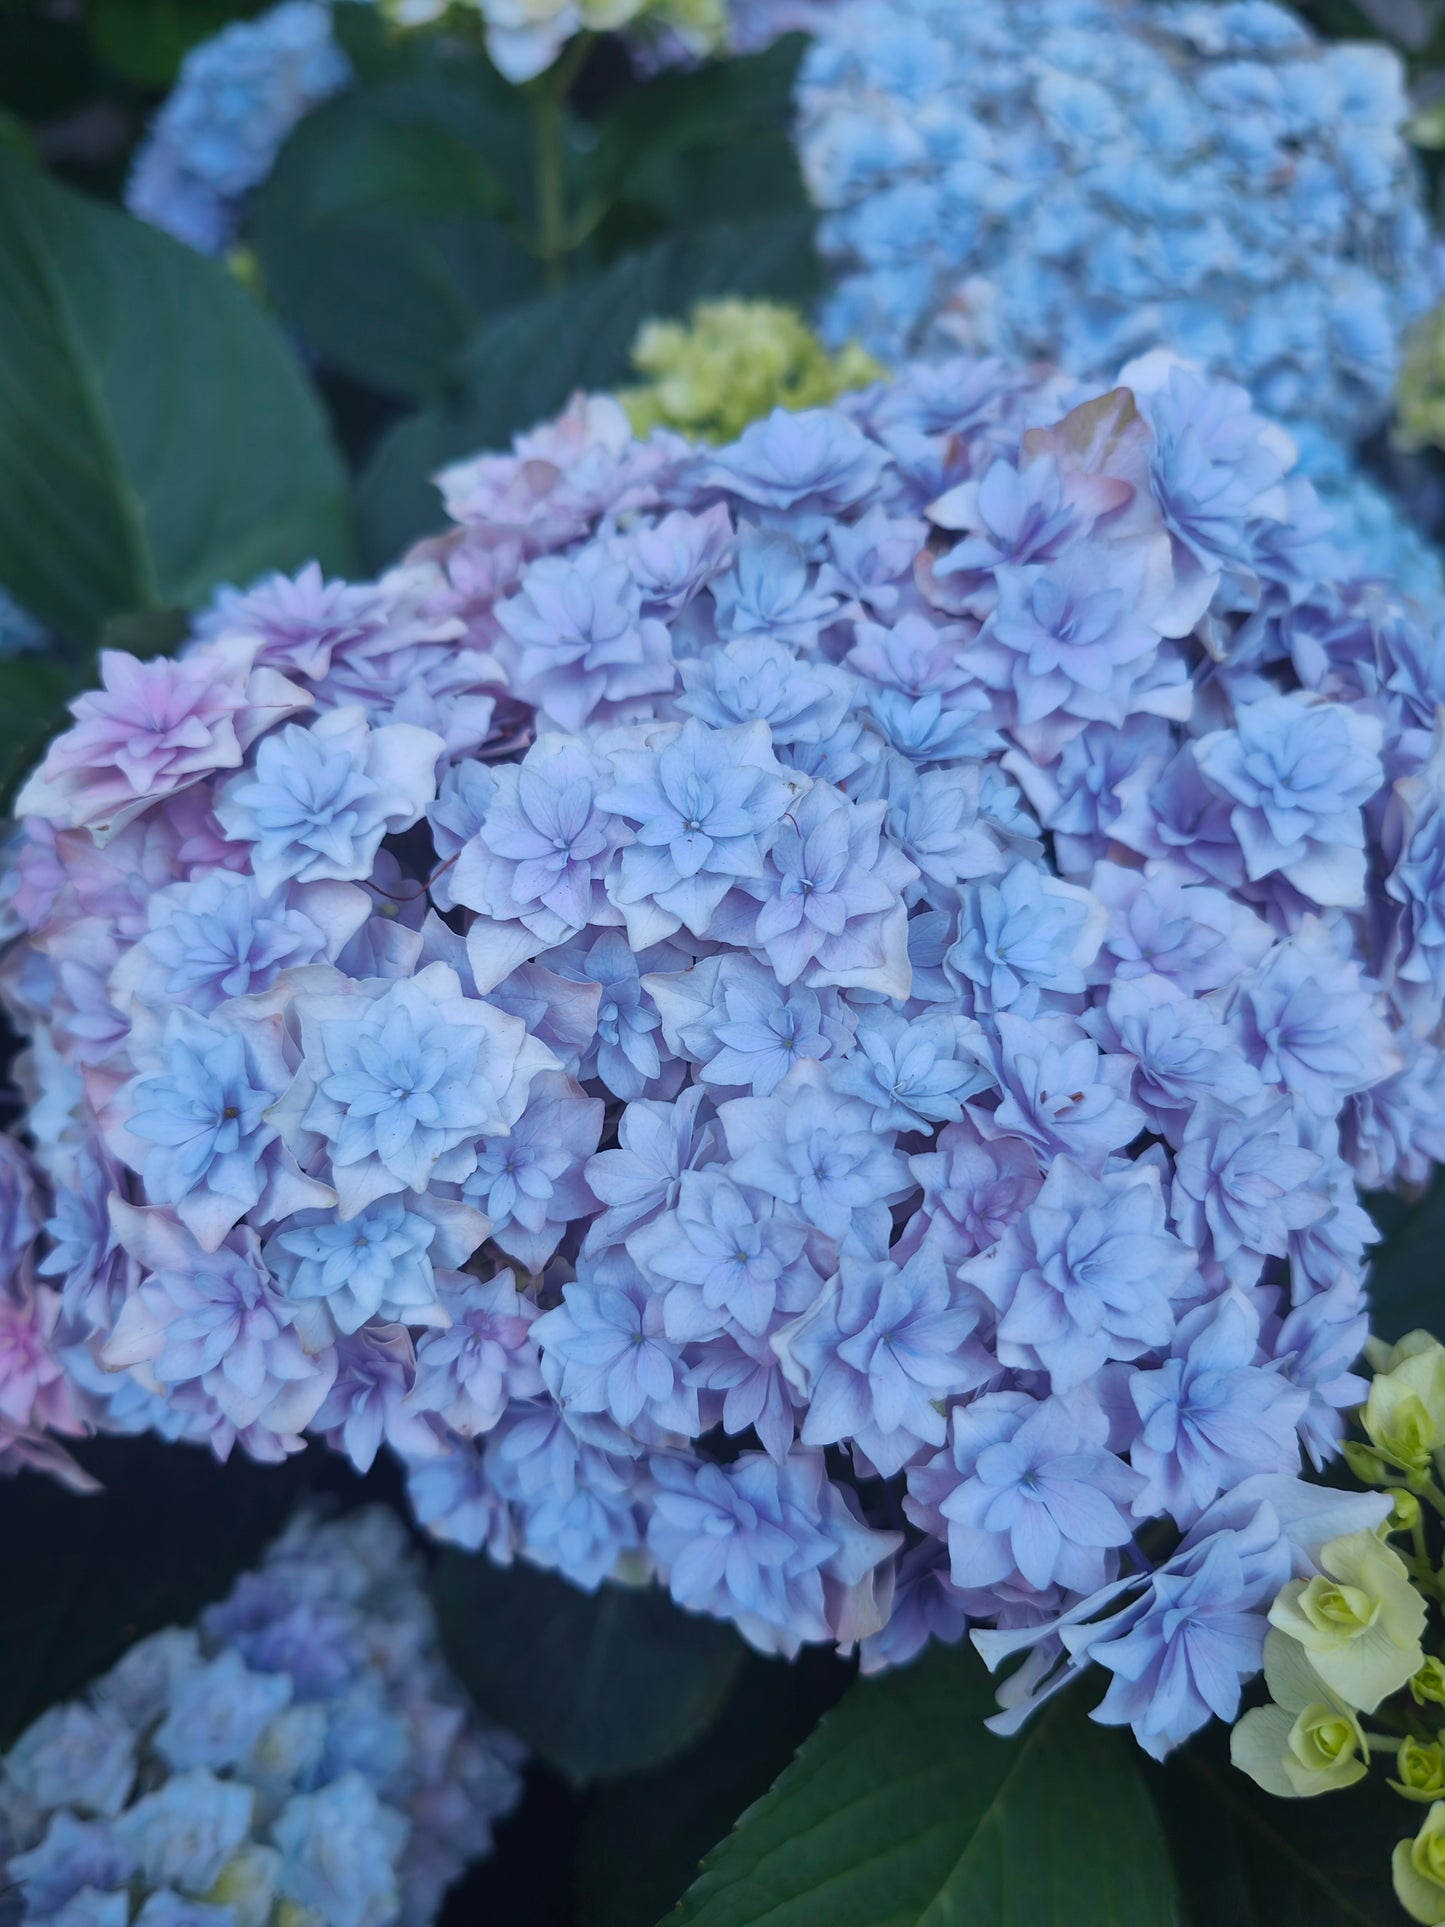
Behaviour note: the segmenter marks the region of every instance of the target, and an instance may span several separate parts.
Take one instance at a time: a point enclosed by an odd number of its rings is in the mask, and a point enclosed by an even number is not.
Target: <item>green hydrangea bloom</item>
[[[632,361],[646,382],[619,395],[637,435],[662,425],[711,443],[730,443],[751,423],[779,407],[790,410],[824,406],[843,393],[879,379],[885,371],[855,343],[830,353],[796,310],[770,302],[728,299],[696,305],[688,322],[652,321],[642,327],[632,349]]]

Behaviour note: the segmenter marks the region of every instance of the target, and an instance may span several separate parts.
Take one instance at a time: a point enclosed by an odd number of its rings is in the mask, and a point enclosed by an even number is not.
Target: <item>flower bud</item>
[[[1425,1657],[1420,1643],[1426,1616],[1425,1602],[1413,1587],[1403,1561],[1372,1532],[1358,1532],[1327,1543],[1320,1556],[1321,1572],[1308,1581],[1293,1580],[1283,1589],[1269,1610],[1269,1623],[1299,1642],[1323,1683],[1349,1705],[1368,1712],[1418,1672]]]
[[[1445,1705],[1445,1663],[1433,1655],[1427,1655],[1419,1671],[1409,1681],[1410,1692],[1417,1704],[1431,1703]]]
[[[1392,1503],[1391,1512],[1382,1523],[1382,1534],[1402,1534],[1413,1533],[1421,1519],[1421,1507],[1419,1499],[1405,1488],[1391,1488],[1387,1495]]]
[[[1437,1742],[1426,1744],[1408,1736],[1398,1750],[1396,1767],[1398,1778],[1390,1782],[1391,1786],[1405,1798],[1424,1803],[1445,1797],[1445,1749]]]
[[[1427,1474],[1433,1452],[1445,1442],[1445,1348],[1431,1341],[1429,1346],[1400,1359],[1392,1368],[1375,1376],[1360,1419],[1371,1441],[1385,1458],[1418,1477]]]
[[[1397,1898],[1410,1916],[1427,1927],[1436,1927],[1445,1920],[1445,1799],[1433,1803],[1414,1839],[1398,1842],[1392,1860],[1393,1883]]]

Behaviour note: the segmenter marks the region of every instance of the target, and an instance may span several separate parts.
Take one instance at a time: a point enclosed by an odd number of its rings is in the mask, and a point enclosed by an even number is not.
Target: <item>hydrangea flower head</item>
[[[798,81],[799,145],[805,174],[824,217],[820,242],[842,276],[825,306],[823,335],[835,343],[852,337],[887,360],[939,341],[977,353],[1048,356],[1084,378],[1104,377],[1130,355],[1159,343],[1243,382],[1263,407],[1355,441],[1389,411],[1401,331],[1429,302],[1421,183],[1403,131],[1408,109],[1400,61],[1383,45],[1323,44],[1284,6],[1136,6],[1125,0],[999,0],[961,9],[944,0],[852,0],[826,11]]]
[[[222,254],[234,239],[247,195],[266,178],[288,133],[309,111],[350,82],[350,67],[332,38],[331,9],[323,0],[284,0],[255,19],[236,21],[192,50],[136,157],[125,192],[129,211],[205,254]]]
[[[697,304],[687,322],[653,321],[643,325],[632,348],[632,361],[645,382],[620,395],[636,433],[643,436],[655,427],[670,427],[699,440],[723,444],[736,438],[748,424],[778,407],[800,409],[823,405],[879,376],[883,370],[853,343],[830,354],[799,313],[772,302],[732,299]]]
[[[999,359],[920,365],[829,406],[777,410],[722,445],[631,432],[601,396],[441,478],[455,522],[369,589],[304,575],[221,599],[161,679],[155,729],[131,710],[141,666],[116,662],[29,786],[6,874],[12,940],[0,986],[30,1044],[25,1125],[47,1198],[15,1190],[13,1398],[0,1375],[0,1416],[32,1445],[45,1426],[144,1429],[275,1460],[317,1438],[365,1469],[383,1449],[402,1458],[416,1515],[440,1539],[553,1568],[586,1588],[645,1573],[770,1651],[862,1642],[870,1666],[910,1657],[930,1634],[1033,1642],[1065,1675],[1092,1654],[1114,1676],[1104,1708],[1160,1751],[1230,1704],[1259,1657],[1266,1601],[1314,1559],[1302,1465],[1334,1451],[1363,1323],[1368,1224],[1357,1188],[1420,1184],[1445,1151],[1441,680],[1417,609],[1353,566],[1282,433],[1239,388],[1152,353],[1099,384]],[[370,1835],[368,1798],[353,1788],[307,1810],[329,1840]],[[299,1894],[323,1863],[277,1840]],[[203,1747],[185,1772],[226,1772]]]
[[[490,1846],[490,1825],[517,1801],[521,1749],[513,1738],[480,1722],[442,1662],[431,1612],[398,1520],[379,1507],[328,1523],[302,1514],[225,1600],[205,1610],[196,1628],[171,1628],[142,1639],[81,1699],[43,1713],[0,1761],[1,1871],[18,1892],[27,1922],[145,1922],[147,1927],[210,1927],[296,1916],[348,1927],[386,1927],[434,1920],[447,1886]]]

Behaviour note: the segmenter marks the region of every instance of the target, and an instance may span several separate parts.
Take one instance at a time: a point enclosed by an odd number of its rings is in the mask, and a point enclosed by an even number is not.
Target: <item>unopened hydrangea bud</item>
[[[1382,1535],[1413,1533],[1420,1521],[1422,1514],[1420,1502],[1416,1495],[1404,1488],[1396,1487],[1390,1489],[1387,1495],[1391,1501],[1391,1511],[1381,1526]]]
[[[1319,1557],[1322,1571],[1308,1581],[1292,1580],[1280,1593],[1269,1611],[1270,1624],[1300,1642],[1323,1683],[1349,1705],[1369,1712],[1418,1672],[1423,1660],[1421,1641],[1426,1615],[1425,1602],[1415,1590],[1402,1560],[1372,1532],[1358,1532],[1327,1543]]]
[[[1410,1679],[1409,1686],[1412,1697],[1418,1705],[1430,1703],[1445,1706],[1445,1662],[1433,1655],[1427,1655],[1418,1671]]]
[[[1427,1927],[1436,1927],[1445,1920],[1445,1800],[1437,1800],[1431,1807],[1414,1839],[1398,1842],[1392,1858],[1392,1875],[1396,1896],[1411,1918]]]
[[[1365,1431],[1382,1456],[1416,1478],[1427,1476],[1432,1453],[1445,1443],[1445,1348],[1433,1343],[1401,1359],[1387,1371],[1376,1371],[1361,1418]]]
[[[1422,1803],[1433,1801],[1445,1796],[1445,1750],[1439,1742],[1424,1743],[1406,1736],[1397,1752],[1396,1770],[1398,1778],[1389,1783],[1403,1797]]]

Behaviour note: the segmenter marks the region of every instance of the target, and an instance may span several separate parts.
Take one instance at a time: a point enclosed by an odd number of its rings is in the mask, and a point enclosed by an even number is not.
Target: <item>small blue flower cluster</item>
[[[1154,353],[1107,391],[990,359],[918,367],[829,409],[774,414],[722,449],[632,435],[615,402],[580,397],[561,419],[439,478],[455,526],[375,584],[326,583],[315,569],[223,596],[177,662],[113,654],[19,799],[1,989],[26,1034],[27,1129],[56,1201],[40,1271],[60,1285],[53,1348],[89,1421],[279,1458],[319,1435],[365,1469],[385,1442],[405,1460],[416,1516],[442,1538],[551,1566],[582,1586],[651,1570],[683,1606],[731,1619],[765,1651],[833,1639],[883,1666],[980,1621],[1040,1645],[1024,1683],[1083,1643],[1116,1677],[1103,1711],[1159,1751],[1231,1704],[1258,1661],[1265,1604],[1349,1505],[1302,1482],[1358,1399],[1369,1223],[1356,1188],[1421,1183],[1445,1152],[1445,758],[1442,651],[1410,606],[1348,571],[1287,438],[1236,388]]]
[[[941,341],[975,352],[1046,357],[1084,378],[1104,378],[1128,356],[1162,345],[1243,383],[1266,412],[1309,421],[1349,444],[1388,413],[1403,326],[1429,305],[1428,234],[1416,169],[1400,129],[1408,111],[1399,59],[1382,45],[1321,45],[1295,15],[1270,0],[1145,5],[1115,0],[852,0],[830,10],[799,76],[799,143],[804,170],[824,217],[820,240],[844,277],[825,305],[825,331],[834,342],[854,337],[886,361]]]
[[[490,1849],[491,1826],[518,1798],[521,1749],[511,1737],[480,1725],[441,1662],[431,1614],[395,1515],[377,1507],[327,1525],[303,1514],[224,1602],[205,1611],[196,1628],[171,1628],[140,1641],[82,1699],[47,1710],[0,1760],[0,1874],[19,1895],[22,1921],[42,1927],[428,1927],[456,1875]]]
[[[350,66],[333,40],[331,10],[325,0],[285,0],[252,20],[237,20],[192,50],[184,60],[177,83],[158,113],[134,161],[124,196],[130,212],[204,254],[223,254],[236,237],[246,197],[267,177],[287,136],[306,113],[350,82]]]

